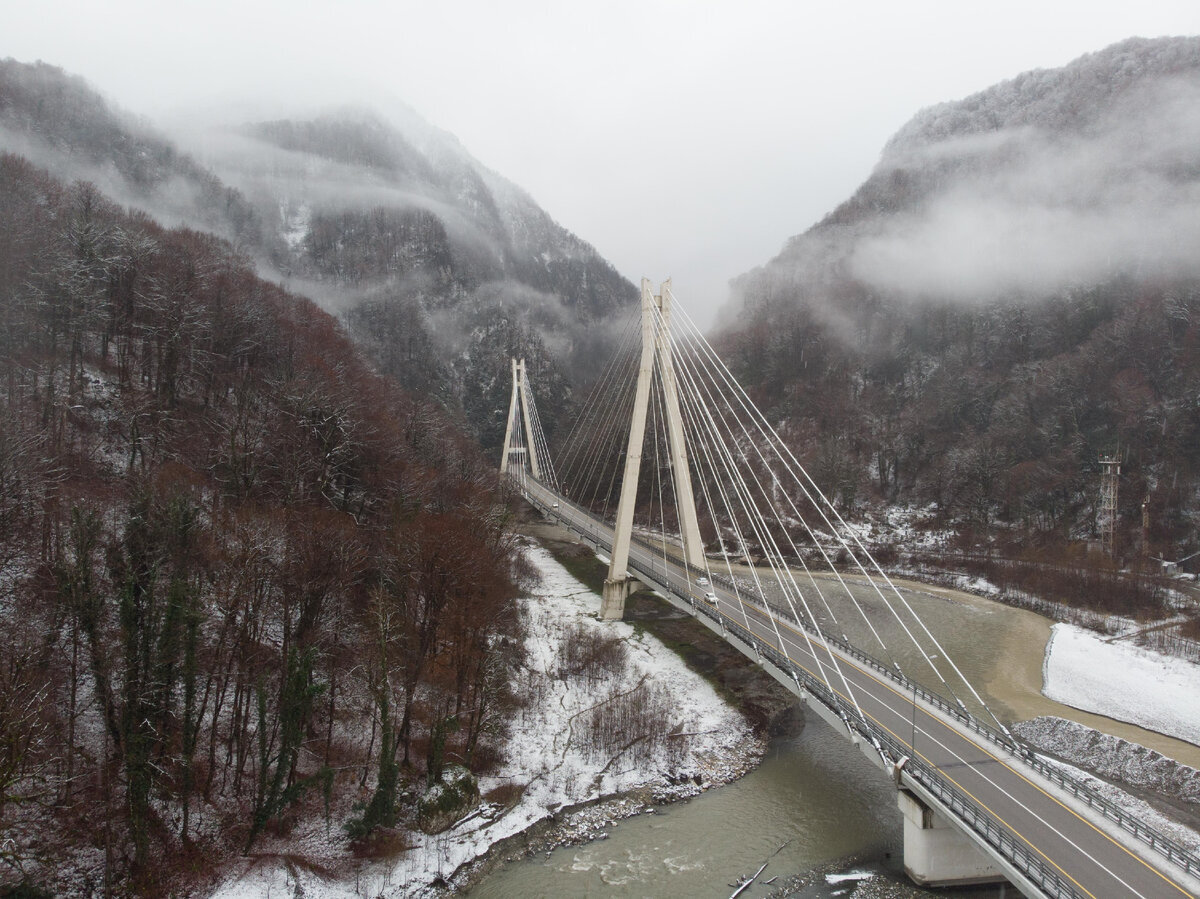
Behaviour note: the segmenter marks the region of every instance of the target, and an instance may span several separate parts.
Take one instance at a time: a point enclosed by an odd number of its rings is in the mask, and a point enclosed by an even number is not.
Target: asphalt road
[[[1194,890],[1153,851],[1129,837],[1129,845],[1113,837],[1060,799],[1038,774],[984,738],[933,712],[883,675],[837,652],[835,657],[788,622],[777,618],[773,623],[761,609],[740,601],[724,587],[689,584],[682,569],[667,559],[669,585],[701,602],[711,590],[730,630],[747,629],[845,698],[855,701],[869,719],[903,745],[910,756],[924,760],[986,811],[1019,842],[1033,850],[1083,895],[1099,899],[1114,897],[1196,897]],[[530,482],[528,489],[550,510],[581,533],[587,533],[602,545],[611,546],[611,530],[539,485]],[[635,543],[631,550],[631,562],[663,570],[665,560]]]

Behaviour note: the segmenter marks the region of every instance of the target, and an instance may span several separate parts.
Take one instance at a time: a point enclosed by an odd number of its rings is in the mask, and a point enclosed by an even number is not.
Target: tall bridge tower
[[[660,382],[667,426],[670,461],[679,512],[684,558],[689,565],[703,568],[704,552],[695,505],[669,338],[671,311],[670,279],[663,283],[657,296],[652,292],[649,280],[643,277],[641,287],[642,347],[630,430],[608,575],[604,583],[601,616],[604,620],[623,618],[624,604],[632,582],[627,570],[633,518],[651,387],[656,371]]]
[[[525,455],[528,461],[528,468],[535,479],[541,479],[541,468],[534,429],[531,420],[528,381],[526,371],[525,360],[512,358],[513,385],[500,467],[501,474],[507,474],[510,468],[513,455]],[[523,421],[525,438],[523,442],[514,440],[518,428],[517,419],[518,411]]]

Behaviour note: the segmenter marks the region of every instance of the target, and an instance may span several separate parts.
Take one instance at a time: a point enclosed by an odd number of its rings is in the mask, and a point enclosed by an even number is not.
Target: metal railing
[[[908,755],[906,748],[885,731],[875,726],[851,705],[831,690],[826,683],[798,666],[772,645],[736,624],[725,623],[739,632],[738,638],[748,644],[779,669],[792,676],[799,686],[836,714],[848,728],[869,741],[885,761],[893,764],[901,758],[908,758],[903,769],[906,773],[991,848],[993,852],[1053,899],[1082,899],[1086,895],[1024,841],[1018,838],[988,811],[951,783],[933,767]],[[699,612],[713,618],[729,618],[705,605]]]
[[[838,638],[822,635],[819,642],[854,659],[1005,751],[1081,801],[1190,874],[1200,875],[1200,857],[1123,809],[1059,767],[1036,755],[1030,748],[984,724],[960,704],[952,704],[942,696],[927,689],[867,653]],[[986,811],[927,764],[910,758],[904,769],[1013,866],[1054,897],[1075,897],[1083,894]],[[834,713],[852,730],[871,741],[881,753],[891,749],[893,762],[906,755],[905,748],[833,692],[829,687],[729,616],[677,589],[671,582],[671,572],[644,565],[631,556],[628,567],[690,604],[695,611],[736,632],[739,638],[789,676]],[[756,589],[734,583],[725,575],[707,573],[676,559],[675,566],[691,575],[709,577],[766,614],[784,617],[816,638],[816,631],[806,623],[772,607]],[[591,540],[611,551],[611,545],[589,510],[561,496],[559,500],[589,520]],[[525,496],[546,514],[563,516],[526,491]],[[661,549],[636,535],[632,540],[653,553]]]

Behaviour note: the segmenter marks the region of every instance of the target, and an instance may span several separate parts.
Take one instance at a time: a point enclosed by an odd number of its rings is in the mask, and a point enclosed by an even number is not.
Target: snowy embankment
[[[1140,788],[1147,788],[1161,794],[1194,803],[1200,802],[1200,771],[1171,759],[1152,749],[1094,729],[1080,723],[1053,716],[1040,716],[1034,719],[1014,724],[1012,729],[1035,748],[1050,752],[1102,777],[1110,778]]]
[[[1200,772],[1160,755],[1155,751],[1065,719],[1046,716],[1014,725],[1014,731],[1036,747],[1077,762],[1075,766],[1052,759],[1046,760],[1139,820],[1175,841],[1190,852],[1200,852],[1200,833],[1178,821],[1162,814],[1153,806],[1099,777],[1114,778],[1128,784],[1189,802],[1195,802],[1196,792],[1200,787]]]
[[[1193,854],[1200,853],[1200,833],[1159,812],[1149,804],[1128,794],[1119,788],[1072,766],[1059,764],[1077,779],[1082,781],[1097,793],[1120,807],[1125,811],[1174,841]]]
[[[393,860],[364,863],[351,878],[329,879],[297,867],[290,859],[278,858],[257,862],[226,882],[214,895],[223,899],[248,899],[283,893],[315,899],[338,899],[434,895],[497,842],[518,834],[563,808],[646,787],[660,800],[686,796],[741,775],[760,759],[764,748],[739,712],[725,703],[707,682],[689,670],[674,652],[626,623],[598,621],[599,598],[571,576],[543,547],[531,544],[526,553],[542,577],[534,595],[522,600],[526,634],[526,668],[513,674],[517,692],[529,702],[512,716],[506,759],[495,773],[479,777],[482,796],[500,787],[521,789],[520,798],[510,810],[487,802],[448,831],[435,835],[409,834],[407,851]],[[598,753],[585,735],[594,714],[624,697],[652,687],[655,706],[669,715],[652,750],[647,749],[648,740],[635,738],[613,752]],[[623,665],[604,676],[564,676],[564,648],[582,636],[618,637],[627,648]]]
[[[1120,641],[1111,641],[1090,631],[1072,625],[1055,624],[1047,647],[1043,670],[1043,693],[1049,698],[1080,709],[1100,714],[1195,743],[1200,744],[1200,665],[1162,654]]]

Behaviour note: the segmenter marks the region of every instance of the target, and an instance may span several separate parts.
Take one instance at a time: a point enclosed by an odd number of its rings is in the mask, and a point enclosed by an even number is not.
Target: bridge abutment
[[[1006,881],[1006,877],[990,858],[957,828],[945,821],[936,811],[907,789],[899,788],[897,794],[897,802],[903,816],[903,844],[905,873],[920,886],[943,886],[991,883]]]

